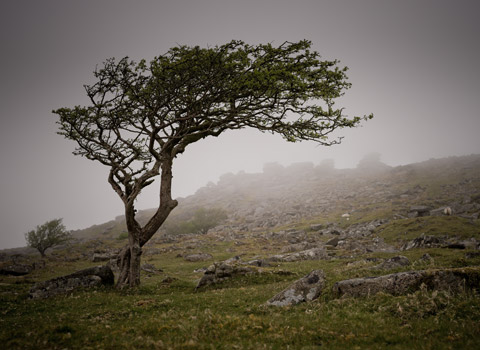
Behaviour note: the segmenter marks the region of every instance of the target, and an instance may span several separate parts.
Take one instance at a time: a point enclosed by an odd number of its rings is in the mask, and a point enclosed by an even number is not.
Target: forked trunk
[[[142,249],[138,241],[136,242],[129,242],[129,244],[123,248],[119,255],[117,259],[117,264],[120,270],[119,276],[116,284],[117,288],[132,287],[138,286],[140,283],[140,275],[141,259]]]
[[[129,243],[119,254],[117,260],[117,265],[120,270],[119,277],[116,284],[117,288],[134,287],[140,285],[140,272],[142,248],[158,230],[170,213],[178,203],[176,200],[172,200],[171,195],[171,183],[172,175],[171,171],[172,163],[172,159],[168,158],[161,165],[162,168],[160,194],[160,205],[157,211],[145,226],[141,227],[135,218],[134,197],[125,204],[125,211],[126,223],[129,233]]]

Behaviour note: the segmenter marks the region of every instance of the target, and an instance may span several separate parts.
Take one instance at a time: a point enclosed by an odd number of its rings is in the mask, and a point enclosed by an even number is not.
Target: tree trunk
[[[117,288],[132,287],[138,286],[140,283],[140,275],[141,259],[142,249],[138,241],[136,242],[130,243],[121,250],[117,259],[117,264],[120,270],[119,276],[116,284]]]
[[[134,198],[125,204],[125,212],[127,228],[129,233],[129,243],[119,254],[117,260],[117,264],[120,270],[119,277],[116,284],[117,288],[134,287],[140,285],[140,272],[142,248],[158,230],[171,212],[178,204],[176,200],[172,200],[171,196],[172,164],[172,159],[166,158],[161,165],[162,169],[160,191],[160,204],[158,210],[143,228],[140,225],[135,219]]]

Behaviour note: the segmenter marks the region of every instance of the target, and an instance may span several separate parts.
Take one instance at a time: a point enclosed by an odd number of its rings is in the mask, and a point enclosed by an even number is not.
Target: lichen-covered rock
[[[190,254],[183,257],[185,261],[194,262],[204,261],[208,260],[213,259],[213,256],[211,254],[205,253],[199,253],[197,254]]]
[[[242,275],[260,273],[262,270],[256,267],[237,264],[230,264],[223,262],[215,263],[207,268],[207,269],[195,288],[198,289],[210,285],[219,283],[238,275]]]
[[[314,270],[309,274],[293,283],[293,284],[267,301],[266,305],[283,306],[287,306],[314,300],[320,296],[325,284],[325,278],[323,270]]]
[[[440,247],[444,246],[447,242],[446,238],[444,237],[432,236],[422,234],[422,235],[405,244],[401,249],[403,251],[412,249],[417,248],[433,248]]]
[[[386,260],[380,264],[373,267],[374,269],[389,270],[401,267],[410,265],[411,263],[407,257],[403,256],[396,256]]]
[[[329,257],[328,253],[325,249],[321,248],[314,248],[294,253],[289,253],[285,254],[275,255],[267,259],[270,261],[277,262],[292,262],[304,260],[313,260],[328,259]]]
[[[42,299],[57,295],[66,294],[80,288],[87,288],[105,285],[114,285],[114,275],[109,266],[97,266],[75,272],[75,273],[68,275],[37,283],[30,289],[29,296],[33,299]]]
[[[442,290],[457,293],[469,289],[478,289],[480,286],[480,270],[466,268],[461,269],[434,270],[430,271],[424,270],[403,272],[376,277],[355,278],[338,282],[333,286],[333,293],[339,297],[347,296],[352,297],[361,297],[373,295],[381,292],[396,295],[404,295],[416,291],[424,284],[428,290]]]

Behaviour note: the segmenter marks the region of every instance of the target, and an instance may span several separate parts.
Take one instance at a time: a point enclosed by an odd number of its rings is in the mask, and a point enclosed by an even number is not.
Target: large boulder
[[[259,273],[262,271],[255,267],[251,266],[247,266],[235,263],[229,263],[221,262],[219,263],[215,263],[208,267],[204,273],[204,274],[196,286],[196,290],[203,287],[210,285],[219,283],[238,275],[254,274]]]
[[[97,266],[78,271],[72,274],[37,283],[30,289],[29,296],[33,299],[40,299],[63,294],[69,293],[77,289],[95,287],[103,285],[114,285],[114,275],[110,267],[106,266]]]
[[[416,291],[423,285],[432,290],[442,290],[457,293],[469,289],[478,289],[480,286],[480,270],[467,268],[463,269],[455,269],[437,270],[429,271],[425,270],[402,272],[376,277],[368,277],[351,279],[338,282],[334,284],[333,289],[334,294],[338,297],[348,296],[351,297],[363,297],[373,295],[381,292],[396,295],[404,295]]]
[[[325,284],[325,276],[323,270],[316,270],[296,281],[290,286],[267,301],[266,305],[281,306],[285,306],[294,305],[303,302],[311,301],[316,299],[320,296]]]

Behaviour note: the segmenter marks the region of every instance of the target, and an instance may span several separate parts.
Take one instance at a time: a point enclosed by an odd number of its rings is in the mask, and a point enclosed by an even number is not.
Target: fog
[[[374,113],[375,118],[354,129],[340,131],[335,136],[345,136],[342,145],[322,147],[310,142],[289,143],[276,136],[252,130],[233,131],[191,145],[174,163],[174,197],[186,197],[224,173],[244,171],[250,173],[261,172],[265,162],[277,162],[286,166],[292,163],[308,161],[318,164],[325,159],[334,159],[337,168],[354,168],[365,154],[379,152],[383,163],[393,166],[448,156],[480,153],[480,100],[480,68],[479,20],[480,6],[478,1],[409,0],[405,1],[363,0],[350,1],[268,0],[244,1],[214,0],[120,1],[116,0],[67,2],[62,0],[27,1],[4,1],[0,15],[1,56],[0,127],[0,249],[26,245],[23,234],[50,219],[62,217],[68,229],[77,229],[104,222],[122,213],[122,204],[107,182],[107,169],[101,165],[72,155],[75,144],[58,136],[53,109],[88,104],[82,85],[93,82],[93,70],[107,58],[129,56],[134,60],[150,59],[179,44],[207,46],[220,45],[237,38],[251,44],[272,42],[276,46],[285,41],[312,40],[314,48],[326,59],[337,59],[350,68],[347,74],[353,86],[338,103],[350,116]],[[155,207],[158,201],[158,188],[155,182],[140,199],[139,208]]]

